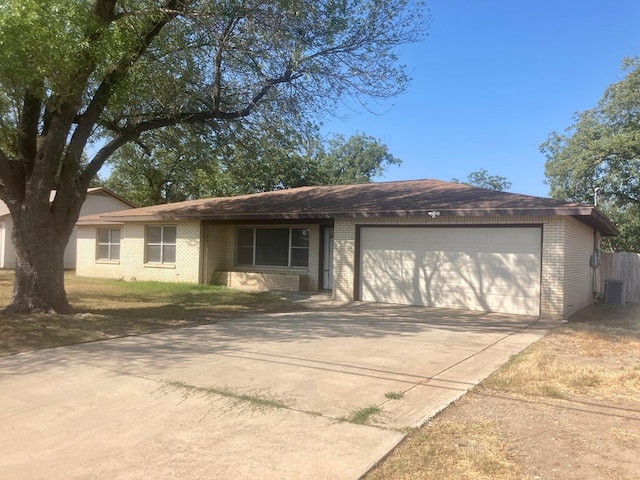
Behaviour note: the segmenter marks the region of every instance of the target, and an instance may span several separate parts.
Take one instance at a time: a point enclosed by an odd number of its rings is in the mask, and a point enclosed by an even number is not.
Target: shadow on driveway
[[[0,359],[0,391],[11,393],[0,398],[0,417],[6,427],[0,435],[0,447],[7,452],[0,464],[2,478],[30,478],[46,467],[48,478],[113,478],[141,470],[146,478],[281,478],[357,478],[403,438],[402,429],[421,424],[558,323],[524,317],[453,310],[373,304],[354,304],[346,306],[325,306],[301,312],[247,316],[213,324],[16,355]],[[370,406],[379,410],[365,425],[355,425],[343,420]],[[251,399],[276,400],[281,408],[256,408]],[[104,452],[103,462],[96,463],[96,451]],[[197,476],[209,469],[217,474]],[[39,468],[30,460],[39,456]],[[126,460],[117,461],[116,455],[125,455]],[[71,469],[65,458],[74,459]]]

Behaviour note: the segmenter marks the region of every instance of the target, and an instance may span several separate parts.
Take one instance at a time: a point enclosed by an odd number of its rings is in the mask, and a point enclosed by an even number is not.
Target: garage
[[[437,227],[361,226],[359,230],[360,251],[358,296],[362,301],[455,308],[530,315],[540,315],[540,294],[542,231],[540,226],[478,227]]]

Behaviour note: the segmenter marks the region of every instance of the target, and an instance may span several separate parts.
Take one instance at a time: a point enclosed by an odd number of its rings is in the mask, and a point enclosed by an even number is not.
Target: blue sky
[[[607,86],[624,78],[619,66],[624,56],[640,56],[640,0],[543,0],[534,2],[514,0],[426,0],[432,14],[428,37],[421,43],[405,47],[401,52],[401,62],[408,66],[414,80],[406,94],[374,107],[377,114],[350,111],[346,120],[325,121],[324,133],[338,132],[348,136],[359,132],[379,138],[389,147],[391,153],[403,161],[402,166],[389,168],[380,181],[427,178],[465,180],[469,173],[484,168],[492,175],[500,175],[512,182],[511,192],[540,196],[548,196],[548,186],[544,184],[544,157],[539,151],[539,146],[553,130],[561,131],[570,125],[575,112],[594,107]]]

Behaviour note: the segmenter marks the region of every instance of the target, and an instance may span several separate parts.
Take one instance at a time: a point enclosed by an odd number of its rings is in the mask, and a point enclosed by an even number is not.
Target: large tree
[[[637,57],[623,60],[622,70],[626,74],[622,80],[609,86],[595,107],[575,115],[573,124],[562,133],[552,132],[540,148],[546,157],[545,173],[552,197],[565,200],[589,203],[597,202],[599,208],[603,209],[620,228],[621,236],[610,240],[609,247],[614,250],[640,252],[640,61]]]
[[[400,160],[394,157],[380,140],[359,133],[347,139],[341,135],[335,135],[324,142],[318,128],[310,124],[295,129],[273,121],[272,116],[268,122],[247,128],[236,128],[225,133],[218,131],[213,134],[190,128],[186,131],[152,132],[135,142],[124,146],[111,158],[111,172],[103,184],[138,205],[142,206],[215,196],[226,196],[253,193],[307,185],[366,183],[381,175],[388,166],[400,164]]]
[[[71,311],[64,289],[63,253],[92,179],[111,155],[146,132],[200,123],[212,129],[250,116],[256,111],[275,112],[292,120],[335,110],[337,100],[350,96],[358,100],[395,96],[404,90],[409,80],[393,52],[397,46],[419,39],[424,34],[424,7],[409,0],[320,0],[311,2],[302,0],[4,0],[0,5],[0,197],[7,205],[15,223],[12,238],[18,254],[13,297],[8,308],[13,311]],[[49,200],[51,190],[56,190],[54,201]]]

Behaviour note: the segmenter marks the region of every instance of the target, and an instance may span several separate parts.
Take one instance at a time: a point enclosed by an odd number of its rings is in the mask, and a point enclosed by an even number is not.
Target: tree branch
[[[37,150],[38,127],[42,105],[40,98],[34,94],[31,89],[27,89],[24,93],[22,110],[17,130],[18,138],[18,154],[26,166],[34,160]]]
[[[214,94],[213,92],[214,100],[214,110],[219,110],[221,105],[222,83],[222,61],[224,46],[230,34],[237,23],[237,19],[232,17],[227,24],[220,38],[220,44],[216,52],[214,63]]]
[[[188,124],[201,123],[210,120],[233,120],[245,117],[251,114],[260,103],[265,96],[277,85],[294,81],[302,76],[302,74],[293,74],[289,69],[280,77],[266,81],[260,91],[254,95],[245,108],[236,111],[228,112],[216,110],[197,112],[182,112],[170,115],[160,116],[134,124],[125,126],[118,129],[117,133],[121,133],[134,138],[147,131],[173,126],[180,124]]]
[[[69,177],[73,175],[75,171],[74,165],[79,161],[89,138],[94,128],[112,95],[115,87],[125,78],[129,70],[141,57],[161,31],[170,21],[183,12],[186,7],[184,0],[168,0],[161,10],[165,16],[159,20],[155,19],[146,27],[146,31],[140,37],[140,42],[130,54],[123,56],[105,77],[97,89],[83,114],[76,119],[77,125],[69,144],[65,157],[61,174],[61,178]],[[105,19],[111,20],[115,18],[112,10],[110,14],[103,13]],[[104,0],[105,3],[113,4],[115,8],[115,0]],[[101,168],[101,164],[95,171],[96,173]],[[96,155],[95,159],[100,157]]]
[[[86,189],[91,181],[97,174],[108,158],[122,146],[130,141],[134,140],[138,136],[133,133],[121,133],[115,137],[99,150],[80,175],[79,182],[80,187]]]

